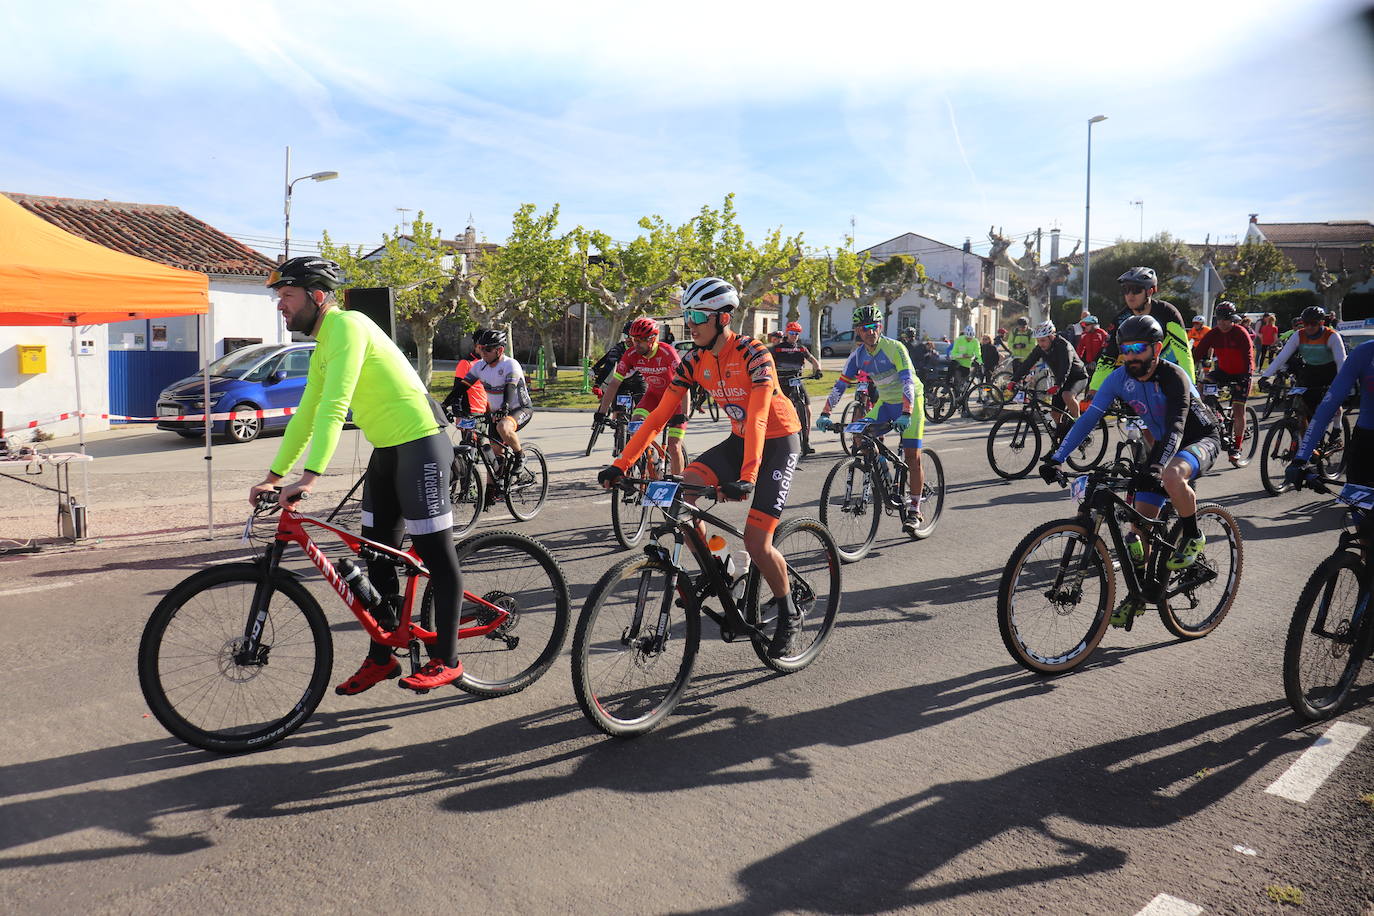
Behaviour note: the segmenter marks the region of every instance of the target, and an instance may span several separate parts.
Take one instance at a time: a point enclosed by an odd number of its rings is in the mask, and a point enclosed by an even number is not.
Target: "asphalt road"
[[[134,671],[138,635],[158,597],[196,569],[246,552],[226,530],[212,542],[181,533],[0,560],[6,740],[0,751],[0,910],[18,913],[280,912],[446,911],[464,913],[869,913],[1281,913],[1268,892],[1290,886],[1303,892],[1302,913],[1369,913],[1374,905],[1374,776],[1370,671],[1343,723],[1364,737],[1305,803],[1266,792],[1332,726],[1300,727],[1282,698],[1281,657],[1287,619],[1310,569],[1333,548],[1339,515],[1329,501],[1304,494],[1264,497],[1254,468],[1215,473],[1202,490],[1238,515],[1245,538],[1244,578],[1234,611],[1211,637],[1182,644],[1148,615],[1129,633],[1112,629],[1089,664],[1067,676],[1043,680],[1012,664],[996,632],[994,589],[1010,551],[1036,523],[1073,512],[1061,490],[993,478],[982,450],[986,426],[959,422],[929,429],[950,483],[946,513],[933,539],[910,543],[887,518],[870,557],[846,569],[842,619],[823,657],[807,670],[784,678],[763,669],[748,647],[706,638],[691,691],[661,730],[632,742],[603,738],[573,702],[567,654],[527,692],[486,702],[447,689],[418,698],[387,683],[355,698],[328,696],[304,728],[267,752],[222,758],[181,745],[147,714]],[[617,558],[603,495],[589,484],[605,455],[583,459],[587,415],[544,412],[529,431],[554,468],[549,504],[534,521],[516,525],[500,508],[487,514],[482,529],[513,528],[540,539],[559,557],[578,609],[594,581]],[[161,510],[162,528],[190,518],[205,471],[196,449],[131,446],[102,460],[111,490],[148,484],[128,505]],[[272,438],[226,451],[220,522],[242,522],[237,500],[277,446]],[[334,623],[336,682],[362,659],[365,637],[315,578],[311,584]],[[789,512],[814,514],[824,472],[840,454],[832,439],[797,474]],[[688,448],[696,452],[723,436],[723,425],[693,423]],[[347,485],[351,452],[334,484]]]

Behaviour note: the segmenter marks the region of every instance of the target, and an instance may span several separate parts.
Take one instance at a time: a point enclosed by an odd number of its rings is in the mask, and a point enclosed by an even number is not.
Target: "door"
[[[195,315],[168,318],[119,322],[108,325],[109,343],[109,361],[108,366],[110,413],[117,416],[155,417],[157,395],[169,385],[195,373],[200,369],[198,319]],[[111,419],[111,423],[120,424],[130,421]]]
[[[313,347],[291,349],[272,362],[263,381],[263,391],[264,407],[271,409],[299,407],[305,384]],[[290,418],[284,416],[265,419],[265,426],[269,428],[284,427]],[[277,372],[284,372],[286,377],[280,381],[271,382]]]

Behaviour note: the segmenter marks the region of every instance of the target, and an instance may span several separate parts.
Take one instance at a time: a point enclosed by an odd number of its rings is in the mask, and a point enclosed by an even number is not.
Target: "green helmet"
[[[882,323],[883,319],[881,311],[877,306],[870,305],[856,307],[853,312],[852,319],[853,325],[857,327],[863,325],[874,323]]]

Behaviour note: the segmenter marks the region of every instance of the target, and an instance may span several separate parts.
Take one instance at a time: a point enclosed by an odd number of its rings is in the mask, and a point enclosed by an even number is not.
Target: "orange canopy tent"
[[[0,325],[93,325],[133,319],[204,314],[209,310],[207,275],[174,268],[120,252],[75,236],[39,217],[0,194]]]

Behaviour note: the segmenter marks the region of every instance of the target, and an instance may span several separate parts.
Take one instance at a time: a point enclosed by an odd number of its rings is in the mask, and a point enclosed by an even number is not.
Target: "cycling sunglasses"
[[[684,317],[689,324],[698,325],[704,324],[710,321],[712,316],[718,313],[713,310],[688,309],[684,311]]]
[[[1122,284],[1121,289],[1123,294],[1141,294],[1147,292],[1149,288],[1134,284]]]
[[[858,330],[876,332],[881,329],[881,324],[876,322],[858,326]]]
[[[1120,352],[1124,355],[1139,355],[1147,353],[1151,349],[1152,344],[1148,342],[1133,342],[1120,344]]]

